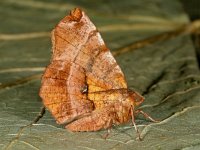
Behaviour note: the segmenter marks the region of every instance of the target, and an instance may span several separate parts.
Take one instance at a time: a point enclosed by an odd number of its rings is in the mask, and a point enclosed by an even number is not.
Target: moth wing
[[[40,95],[46,108],[50,111],[58,123],[62,124],[76,117],[91,111],[93,110],[93,102],[87,99],[87,95],[82,93],[82,88],[86,85],[85,81],[86,77],[85,69],[77,63],[77,57],[79,57],[80,50],[87,41],[89,37],[90,32],[96,29],[95,27],[80,9],[75,9],[71,14],[62,19],[55,28],[52,32],[52,41],[53,45],[52,49],[53,53],[52,59],[50,65],[46,69],[43,75],[42,80],[42,84],[40,90]]]
[[[78,116],[80,116],[86,113],[91,112],[95,109],[95,105],[94,100],[90,97],[90,93],[94,93],[100,91],[106,91],[111,89],[115,89],[128,88],[125,80],[124,75],[114,58],[106,46],[95,26],[85,14],[84,12],[79,9],[75,9],[70,15],[62,19],[52,32],[53,54],[51,63],[46,69],[42,78],[42,85],[40,91],[40,95],[42,99],[44,104],[49,110],[55,118],[57,122],[61,124],[66,122]],[[83,92],[86,88],[86,92]],[[98,100],[98,97],[95,98]]]

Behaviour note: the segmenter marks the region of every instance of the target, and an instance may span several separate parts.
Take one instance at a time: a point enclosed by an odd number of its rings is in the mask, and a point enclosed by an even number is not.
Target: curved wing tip
[[[77,22],[81,20],[82,16],[83,16],[82,11],[80,8],[77,8],[73,9],[70,13],[71,18],[73,21],[77,21]]]

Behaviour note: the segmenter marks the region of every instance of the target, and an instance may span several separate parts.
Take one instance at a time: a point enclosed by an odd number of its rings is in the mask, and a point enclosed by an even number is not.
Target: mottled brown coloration
[[[52,32],[53,54],[50,65],[46,69],[42,78],[42,85],[40,91],[40,95],[44,104],[56,119],[57,123],[62,124],[67,123],[66,128],[72,131],[97,131],[97,130],[110,128],[114,124],[120,124],[128,121],[135,116],[131,113],[135,112],[134,107],[142,103],[144,98],[139,94],[133,91],[128,90],[124,75],[108,48],[106,46],[95,26],[85,14],[84,12],[77,8],[69,14],[69,15],[62,19]]]

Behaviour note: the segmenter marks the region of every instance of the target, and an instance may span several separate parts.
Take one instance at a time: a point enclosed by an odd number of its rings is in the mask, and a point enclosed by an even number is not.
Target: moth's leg
[[[41,108],[41,110],[37,116],[32,123],[36,124],[44,115],[46,110],[44,106]]]
[[[107,139],[111,132],[112,123],[112,119],[111,121],[111,125],[107,130],[107,131],[102,137],[105,139]]]
[[[136,115],[140,113],[146,118],[147,118],[153,122],[158,123],[156,122],[161,122],[159,121],[154,119],[146,113],[143,111],[139,109],[135,111],[135,113]]]
[[[131,107],[131,111],[132,123],[133,127],[134,125],[135,130],[137,133],[139,140],[143,140],[142,139],[140,135],[139,131],[135,122],[135,114],[134,109],[135,108]]]
[[[79,119],[69,124],[64,128],[68,128],[66,129],[73,131],[97,131],[97,130],[110,128],[112,125],[112,119],[114,116],[114,114],[108,109],[101,109],[103,110],[94,111],[89,115],[85,117]]]

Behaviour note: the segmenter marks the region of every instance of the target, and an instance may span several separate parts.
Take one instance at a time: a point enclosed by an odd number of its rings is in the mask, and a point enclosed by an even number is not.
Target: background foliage
[[[108,149],[187,149],[200,149],[200,103],[200,76],[194,49],[189,36],[178,36],[170,40],[155,43],[146,47],[115,56],[125,75],[130,88],[142,93],[145,97],[145,101],[141,107],[144,111],[149,113],[154,118],[161,120],[161,123],[152,123],[145,120],[142,116],[138,116],[137,123],[144,139],[143,141],[137,141],[134,129],[129,123],[119,126],[114,126],[108,139],[104,140],[101,136],[107,131],[73,133],[66,130],[61,126],[56,125],[55,121],[47,111],[37,124],[30,125],[40,111],[42,104],[38,94],[40,86],[40,78],[45,66],[49,63],[51,52],[50,32],[58,22],[62,18],[74,7],[81,7],[86,12],[102,34],[103,37],[108,46],[113,52],[134,42],[157,34],[175,29],[189,21],[179,1],[175,0],[170,0],[166,1],[160,0],[127,0],[121,1],[101,0],[97,1],[85,0],[67,1],[61,0],[57,1],[49,0],[0,0],[0,7],[0,103],[0,149],[7,149],[77,149],[81,150]]]

